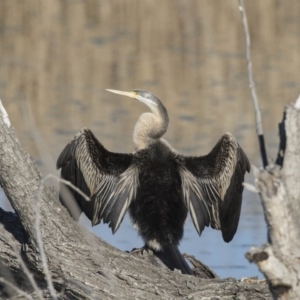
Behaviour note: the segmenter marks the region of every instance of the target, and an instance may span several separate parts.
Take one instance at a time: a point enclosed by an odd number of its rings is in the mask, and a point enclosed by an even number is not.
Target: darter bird
[[[133,98],[145,104],[150,108],[151,112],[143,113],[139,118],[134,128],[133,137],[135,152],[128,154],[113,153],[104,148],[89,129],[85,128],[79,131],[61,153],[57,161],[57,168],[61,170],[61,177],[69,181],[89,196],[91,200],[87,201],[80,194],[70,189],[76,201],[78,212],[74,213],[69,205],[67,209],[76,221],[83,211],[92,222],[93,227],[101,222],[108,223],[114,234],[118,229],[128,209],[134,227],[145,242],[145,246],[160,256],[167,257],[166,264],[171,270],[178,269],[185,274],[194,274],[177,247],[183,237],[185,221],[189,212],[197,232],[200,236],[204,228],[210,225],[213,229],[221,230],[224,242],[230,242],[236,232],[239,220],[241,207],[244,175],[246,171],[250,172],[250,165],[246,155],[231,133],[226,133],[220,139],[208,155],[200,156],[185,156],[180,154],[162,137],[167,131],[169,120],[167,110],[160,100],[150,92],[136,89],[130,92],[112,90],[108,91]],[[65,203],[61,194],[61,202]]]

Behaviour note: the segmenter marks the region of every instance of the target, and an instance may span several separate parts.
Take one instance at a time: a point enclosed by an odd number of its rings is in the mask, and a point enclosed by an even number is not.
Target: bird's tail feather
[[[182,270],[180,271],[184,274],[188,274],[192,275],[194,274],[192,270],[189,266],[188,264],[176,245],[168,244],[170,245],[164,245],[162,251],[158,252],[156,252],[156,254],[163,262],[168,268],[172,270],[177,269]]]

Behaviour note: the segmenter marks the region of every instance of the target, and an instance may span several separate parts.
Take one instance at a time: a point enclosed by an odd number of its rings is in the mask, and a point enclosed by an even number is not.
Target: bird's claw
[[[148,254],[150,249],[146,244],[142,247],[140,248],[134,248],[130,251],[125,251],[131,254],[137,254],[141,253],[143,256],[145,250]]]

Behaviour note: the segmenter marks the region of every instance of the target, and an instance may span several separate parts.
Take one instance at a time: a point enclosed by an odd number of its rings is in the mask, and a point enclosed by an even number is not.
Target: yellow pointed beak
[[[138,94],[137,93],[133,91],[129,92],[116,90],[110,89],[106,89],[107,91],[118,94],[130,97],[136,99]]]

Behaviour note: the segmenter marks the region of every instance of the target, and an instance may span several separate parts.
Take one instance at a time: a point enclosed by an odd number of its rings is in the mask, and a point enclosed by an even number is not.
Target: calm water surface
[[[253,109],[248,84],[243,31],[236,0],[212,1],[197,0],[187,1],[159,0],[145,1],[31,1],[21,2],[2,0],[0,6],[0,95],[22,144],[38,164],[43,173],[59,174],[55,169],[55,161],[63,147],[81,127],[89,127],[108,150],[119,152],[132,152],[132,129],[139,115],[147,109],[144,105],[106,92],[105,88],[128,90],[135,88],[150,90],[160,97],[169,111],[170,125],[165,137],[179,152],[188,155],[202,155],[208,152],[225,131],[232,132],[249,157],[252,164],[260,165]],[[252,41],[253,68],[262,110],[266,140],[269,157],[274,159],[277,149],[277,125],[281,118],[283,109],[286,104],[296,99],[300,90],[300,34],[300,1],[267,0],[263,1],[246,1]],[[266,242],[266,228],[259,199],[255,194],[245,191],[241,218],[237,234],[229,245],[223,242],[220,232],[206,228],[199,239],[190,219],[186,225],[185,235],[181,245],[181,251],[192,254],[214,269],[222,277],[247,277],[256,275],[261,276],[255,265],[250,265],[244,257],[246,251],[253,245],[260,245]],[[122,250],[130,250],[143,245],[127,217],[114,237],[105,224],[91,229],[98,235]],[[7,207],[7,202],[1,194],[1,206]],[[245,180],[251,184],[253,178],[251,173]],[[81,223],[91,228],[83,217]],[[33,128],[38,129],[38,136],[33,134]]]

